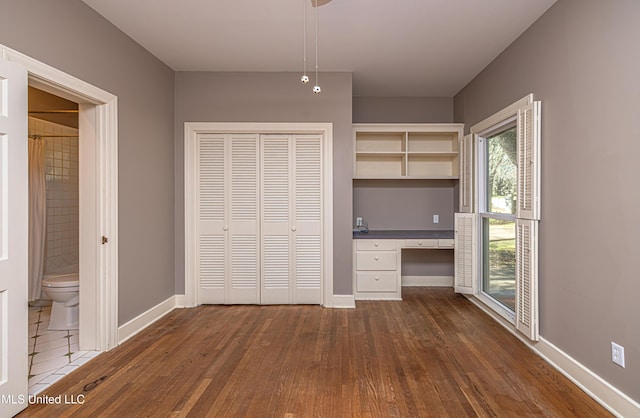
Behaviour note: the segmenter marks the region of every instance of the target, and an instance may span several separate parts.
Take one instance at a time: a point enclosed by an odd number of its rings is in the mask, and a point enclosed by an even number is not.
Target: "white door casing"
[[[27,73],[25,69],[15,64],[0,60],[0,398],[0,415],[7,416],[15,415],[27,406],[28,378],[27,336],[28,300],[28,267],[28,151],[27,96],[28,92]]]
[[[79,103],[80,161],[80,259],[80,305],[94,309],[80,309],[80,350],[108,350],[118,345],[118,307],[117,303],[118,265],[118,142],[117,97],[103,90],[12,49],[0,45],[0,51],[3,59],[21,65],[28,73],[28,85]],[[101,244],[102,236],[107,237],[108,243]],[[23,116],[27,124],[27,109]]]

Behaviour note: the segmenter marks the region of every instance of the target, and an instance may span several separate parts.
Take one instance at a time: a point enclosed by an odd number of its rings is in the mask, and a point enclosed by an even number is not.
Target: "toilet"
[[[77,330],[79,327],[79,273],[68,273],[64,274],[58,273],[52,274],[45,274],[42,283],[42,288],[47,295],[53,300],[48,330],[54,331],[61,330]]]

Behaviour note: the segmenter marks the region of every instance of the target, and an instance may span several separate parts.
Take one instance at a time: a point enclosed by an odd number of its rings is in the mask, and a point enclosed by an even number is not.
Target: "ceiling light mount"
[[[332,0],[311,0],[312,7],[315,7],[315,84],[312,91],[316,94],[322,93],[321,87],[319,86],[318,67],[318,7],[319,7],[328,3]],[[307,74],[307,48],[306,50],[307,42],[307,25],[306,27],[307,13],[306,0],[303,0],[304,7],[303,16],[303,74],[300,81],[304,84],[308,84],[310,80]]]

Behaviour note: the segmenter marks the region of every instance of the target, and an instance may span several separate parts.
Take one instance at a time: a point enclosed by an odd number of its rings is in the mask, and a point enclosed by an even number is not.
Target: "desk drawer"
[[[357,239],[356,242],[356,250],[361,251],[394,251],[397,249],[396,240],[385,240],[363,239]]]
[[[406,240],[405,243],[405,247],[408,248],[433,248],[437,247],[438,243],[438,239],[413,239],[411,240]]]
[[[438,247],[443,248],[454,248],[454,239],[439,239],[438,242]]]
[[[388,252],[384,253],[378,252],[365,252],[356,254],[356,270],[383,270],[392,271],[396,270],[397,266],[396,260],[397,254],[396,252]]]
[[[358,272],[356,278],[356,290],[359,292],[395,292],[397,289],[397,275],[393,272]]]

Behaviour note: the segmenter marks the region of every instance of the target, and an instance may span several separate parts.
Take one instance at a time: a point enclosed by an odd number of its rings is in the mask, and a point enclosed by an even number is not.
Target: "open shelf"
[[[354,129],[354,179],[410,178],[419,179],[459,179],[459,142],[463,126],[455,124],[388,125],[365,125],[355,124]]]

